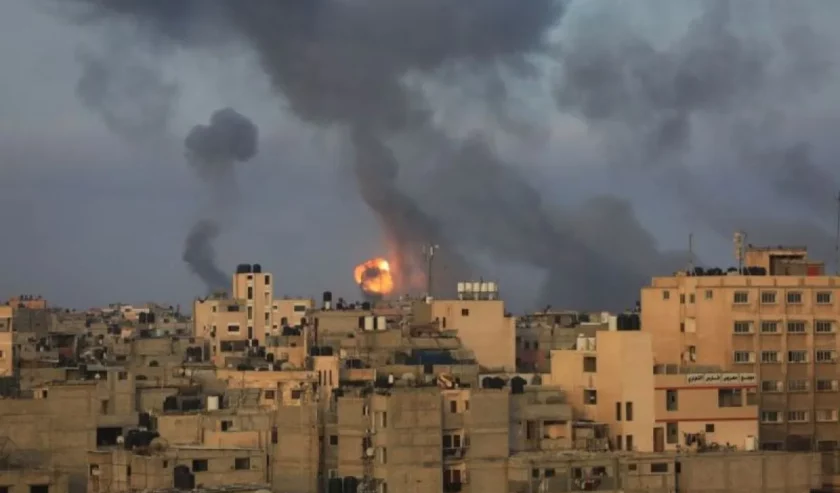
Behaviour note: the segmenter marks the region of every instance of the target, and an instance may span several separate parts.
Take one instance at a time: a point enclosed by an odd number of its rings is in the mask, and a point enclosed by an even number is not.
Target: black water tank
[[[527,383],[525,379],[521,377],[517,376],[510,381],[511,391],[512,394],[520,394],[524,393],[524,390]]]
[[[152,425],[151,415],[147,412],[142,412],[138,414],[138,426],[142,428],[151,429]]]
[[[331,478],[328,483],[328,493],[343,493],[343,482],[341,478]]]
[[[363,302],[361,306],[363,311],[370,311],[372,306],[371,303],[366,301],[367,302]]]
[[[252,268],[252,272],[255,273],[260,273],[262,272],[262,268],[260,264],[253,264]]]
[[[177,465],[173,471],[173,484],[175,489],[190,491],[195,488],[195,477],[190,471],[189,467],[185,465]]]
[[[359,481],[356,477],[348,476],[344,477],[343,484],[343,493],[357,493],[358,489],[358,485]]]
[[[329,291],[324,291],[322,296],[322,300],[325,302],[331,302],[332,300],[332,293]]]
[[[176,396],[169,396],[164,399],[163,405],[163,412],[170,411],[174,411],[178,410],[178,402]]]
[[[265,356],[266,361],[270,363],[272,363],[275,361],[275,357],[273,353],[267,353]]]

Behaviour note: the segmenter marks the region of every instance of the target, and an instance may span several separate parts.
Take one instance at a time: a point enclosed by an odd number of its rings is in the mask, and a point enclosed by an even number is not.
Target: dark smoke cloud
[[[248,42],[258,53],[266,73],[295,114],[311,124],[345,128],[354,147],[351,164],[363,198],[379,218],[387,237],[408,257],[400,262],[418,266],[419,244],[435,240],[451,253],[457,245],[486,249],[491,255],[544,268],[548,276],[543,299],[556,305],[601,308],[624,308],[634,301],[647,278],[686,264],[688,256],[679,252],[663,252],[635,216],[628,202],[612,196],[593,197],[577,208],[559,210],[545,203],[527,178],[497,156],[486,140],[474,139],[462,144],[432,126],[428,101],[405,88],[404,77],[411,72],[431,73],[453,64],[469,65],[478,75],[504,64],[516,77],[527,77],[529,55],[550,53],[546,34],[563,20],[563,1],[461,0],[276,1],[272,2],[125,0],[117,3],[80,0],[103,18],[134,19],[160,43],[206,48],[206,39],[194,35],[196,24],[221,26],[220,31]],[[698,148],[697,133],[709,125],[728,128],[736,117],[746,135],[761,137],[762,113],[814,90],[827,72],[816,48],[824,46],[809,29],[782,29],[778,43],[766,43],[736,30],[743,18],[733,21],[730,1],[701,2],[703,13],[684,36],[662,48],[651,42],[618,13],[611,2],[588,2],[596,12],[592,23],[561,46],[556,54],[562,67],[554,88],[558,111],[579,116],[591,130],[598,131],[616,159],[616,169],[676,170],[667,183],[693,211],[726,236],[753,216],[727,213],[695,184],[683,160],[708,154]],[[756,145],[747,149],[740,141],[732,142],[722,161],[741,168],[748,161],[756,174],[776,188],[784,175],[803,184],[791,187],[791,197],[801,201],[813,180],[800,171],[805,158],[775,159],[807,140],[779,138],[755,138]],[[422,208],[396,183],[400,165],[390,147],[391,139],[422,139],[439,161],[433,176],[435,204]],[[495,114],[503,120],[508,95],[505,85],[487,76],[484,88]],[[772,227],[748,223],[769,233],[790,231],[781,223]],[[465,263],[456,256],[457,269]],[[796,166],[797,172],[781,171]]]
[[[379,217],[386,235],[401,254],[401,265],[420,265],[421,245],[430,241],[445,245],[451,272],[463,270],[463,264],[433,218],[423,214],[410,197],[397,189],[393,179],[399,167],[387,148],[388,137],[427,128],[431,124],[422,100],[405,88],[402,79],[411,71],[431,71],[450,61],[462,60],[480,64],[497,63],[522,66],[524,55],[545,49],[545,32],[557,23],[563,11],[561,2],[553,0],[530,0],[524,4],[501,0],[478,0],[451,2],[447,0],[342,2],[333,0],[258,2],[221,1],[217,2],[168,2],[138,0],[113,3],[87,2],[97,16],[112,14],[123,20],[127,17],[156,33],[157,39],[188,44],[202,44],[190,35],[190,19],[219,15],[214,22],[228,22],[231,29],[255,48],[276,89],[284,96],[292,110],[302,119],[318,125],[338,124],[349,127],[351,140],[356,149],[353,168],[364,199]]]
[[[216,266],[216,256],[213,244],[220,232],[218,225],[214,221],[205,219],[198,222],[191,229],[186,239],[183,259],[188,265],[191,271],[202,280],[210,291],[224,291],[228,290],[229,280],[227,274]]]
[[[716,191],[699,188],[690,168],[683,166],[689,161],[705,160],[722,174],[732,171],[747,172],[739,178],[763,183],[789,203],[801,205],[824,217],[832,215],[831,201],[838,187],[836,174],[828,171],[831,167],[818,163],[807,135],[797,135],[785,116],[808,112],[802,101],[825,86],[832,72],[831,42],[819,35],[806,15],[800,17],[776,4],[768,8],[767,2],[734,2],[719,0],[699,3],[703,11],[681,38],[662,46],[657,46],[625,19],[607,9],[598,10],[580,32],[568,39],[560,49],[561,65],[555,85],[555,99],[560,110],[581,117],[589,128],[603,134],[606,145],[614,147],[616,170],[652,171],[657,168],[666,170],[659,178],[664,187],[674,189],[689,210],[720,234],[730,238],[734,230],[744,228],[756,239],[773,243],[802,243],[802,229],[772,216],[775,209],[755,207],[733,213],[719,200],[711,200]],[[816,232],[823,228],[823,234],[807,233],[808,238],[826,243],[825,222],[817,221]],[[749,30],[762,20],[771,27],[761,35]],[[700,139],[712,129],[730,138]]]
[[[157,136],[166,130],[171,115],[172,107],[179,94],[177,85],[165,81],[158,69],[144,60],[131,49],[113,49],[108,52],[81,51],[78,57],[82,67],[82,75],[77,84],[76,93],[81,102],[101,117],[105,124],[114,132],[131,141]]]
[[[235,177],[233,168],[236,162],[246,162],[256,155],[258,144],[258,128],[251,120],[230,108],[216,110],[211,116],[209,125],[196,125],[187,135],[184,142],[190,163],[209,187],[210,203],[208,210],[212,217],[201,219],[192,229],[186,240],[182,257],[192,272],[199,276],[211,292],[226,289],[229,277],[217,266],[213,243],[220,233],[219,215],[232,205],[229,198],[235,191]]]

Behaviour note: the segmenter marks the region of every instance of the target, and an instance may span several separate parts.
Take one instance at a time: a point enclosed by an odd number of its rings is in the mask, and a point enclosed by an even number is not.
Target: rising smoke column
[[[438,221],[424,213],[394,182],[399,168],[389,149],[388,139],[429,129],[432,123],[422,98],[407,91],[402,81],[409,71],[431,71],[450,61],[461,60],[483,65],[502,63],[521,64],[528,54],[546,50],[545,33],[562,18],[563,2],[548,0],[513,2],[506,0],[402,0],[372,0],[353,2],[334,0],[251,2],[224,0],[214,2],[129,0],[118,2],[79,1],[100,14],[132,18],[153,32],[158,41],[190,45],[202,43],[191,36],[190,21],[216,15],[212,22],[227,23],[230,28],[258,51],[264,69],[297,116],[313,124],[345,127],[355,150],[351,164],[363,198],[380,220],[388,242],[394,244],[400,265],[416,270],[423,243],[441,243],[439,265],[449,264],[451,272],[465,263],[455,255],[454,243],[443,237]],[[441,284],[450,282],[438,276]]]
[[[196,125],[188,134],[185,139],[188,161],[207,187],[210,200],[210,204],[206,212],[210,215],[198,221],[192,228],[187,237],[182,258],[188,265],[191,271],[201,278],[210,292],[226,289],[229,281],[228,276],[217,266],[213,244],[220,232],[219,216],[227,209],[233,206],[232,199],[236,194],[235,163],[248,161],[257,154],[258,128],[247,118],[229,107],[215,111],[211,116],[209,125]]]

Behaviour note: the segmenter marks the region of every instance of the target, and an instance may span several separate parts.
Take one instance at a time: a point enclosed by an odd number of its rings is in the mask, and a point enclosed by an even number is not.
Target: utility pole
[[[433,260],[436,252],[439,248],[439,245],[435,244],[428,244],[423,247],[423,253],[426,259],[427,265],[427,296],[432,298],[433,282]]]
[[[689,259],[688,268],[688,275],[694,275],[695,265],[694,253],[693,248],[693,233],[689,233],[688,238]]]

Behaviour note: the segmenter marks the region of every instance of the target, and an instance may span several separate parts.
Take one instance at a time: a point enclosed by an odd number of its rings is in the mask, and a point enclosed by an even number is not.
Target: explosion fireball
[[[373,258],[355,267],[354,276],[356,282],[365,294],[376,296],[384,296],[390,294],[394,288],[394,279],[391,271],[389,262],[383,258]]]

